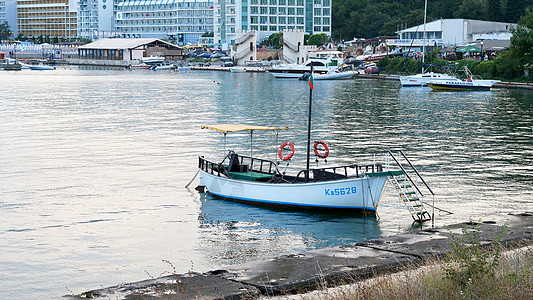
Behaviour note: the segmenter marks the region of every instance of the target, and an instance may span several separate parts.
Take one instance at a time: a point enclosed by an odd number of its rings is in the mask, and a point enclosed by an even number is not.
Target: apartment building
[[[79,37],[93,39],[110,37],[114,35],[114,7],[117,0],[79,0],[79,9],[77,17],[77,29]]]
[[[183,44],[192,43],[197,43],[198,39],[207,32],[213,32],[213,6],[211,0],[126,0],[117,4],[116,11],[115,31],[123,37],[159,38],[168,36],[175,37],[178,42]]]
[[[287,30],[302,30],[309,34],[325,33],[331,36],[331,0],[215,0],[214,5],[214,41],[218,44],[234,44],[236,33],[241,31],[252,30],[257,31],[257,37],[259,41],[264,39],[273,33],[280,32]]]
[[[70,39],[77,37],[77,20],[78,0],[17,0],[17,5],[16,9],[17,15],[17,29],[18,33],[27,36],[46,36]]]

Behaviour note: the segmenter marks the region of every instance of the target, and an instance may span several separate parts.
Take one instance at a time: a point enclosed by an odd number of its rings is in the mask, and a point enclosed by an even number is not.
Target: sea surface
[[[61,67],[54,71],[1,71],[0,124],[0,299],[45,299],[172,273],[203,272],[241,263],[330,246],[344,245],[417,229],[407,211],[400,206],[391,185],[385,190],[377,217],[325,214],[267,209],[218,200],[196,192],[197,178],[186,188],[196,173],[199,155],[215,158],[232,148],[249,153],[250,137],[245,133],[224,135],[200,128],[202,124],[241,123],[274,126],[289,126],[291,130],[280,132],[254,132],[253,154],[275,159],[277,146],[287,140],[296,143],[296,153],[288,170],[304,166],[309,89],[306,81],[278,80],[266,73],[180,72]],[[356,79],[341,81],[316,81],[313,96],[313,139],[325,140],[331,150],[327,164],[331,166],[347,162],[366,163],[372,152],[401,148],[414,163],[435,192],[435,205],[454,214],[436,213],[435,226],[533,210],[533,93],[529,91],[496,89],[484,92],[433,92],[428,88],[403,88],[395,81]]]

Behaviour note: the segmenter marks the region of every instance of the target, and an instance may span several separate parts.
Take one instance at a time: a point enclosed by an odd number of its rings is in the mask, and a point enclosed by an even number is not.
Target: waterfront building
[[[466,19],[441,19],[426,23],[425,27],[424,24],[398,31],[399,39],[388,39],[386,43],[390,46],[400,47],[406,51],[409,47],[421,48],[426,40],[426,48],[429,52],[434,46],[445,48],[445,47],[454,46],[466,45],[479,40],[510,40],[511,34],[510,30],[511,26],[516,26],[516,24],[509,23],[485,21]],[[424,26],[426,35],[424,40]]]
[[[115,29],[117,33],[124,37],[140,37],[145,38],[152,37],[156,38],[169,37],[175,39],[178,43],[183,44],[191,43],[196,44],[203,34],[213,32],[213,9],[212,0],[126,0],[117,4],[116,14]]]
[[[183,58],[183,49],[177,45],[171,44],[162,40],[154,38],[104,38],[88,44],[78,47],[78,54],[79,60],[121,61],[125,61],[129,62],[139,60],[144,57],[154,56],[165,57],[166,60],[179,60]]]
[[[93,39],[109,37],[114,35],[114,4],[117,0],[79,0],[79,8],[77,18],[77,29],[79,37]]]
[[[236,37],[236,33],[249,30],[253,30],[257,32],[257,40],[260,41],[266,38],[273,33],[280,32],[287,30],[301,30],[308,34],[312,34],[325,33],[331,37],[331,0],[214,0],[214,40],[215,44],[229,45],[234,44]]]
[[[18,33],[27,36],[32,36],[36,37],[40,36],[64,38],[67,39],[75,38],[77,35],[77,20],[78,0],[17,0],[17,27]]]

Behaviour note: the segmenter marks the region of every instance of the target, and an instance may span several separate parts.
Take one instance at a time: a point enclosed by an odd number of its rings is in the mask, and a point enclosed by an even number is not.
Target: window
[[[323,0],[323,6],[328,6],[329,8],[330,4],[330,0]]]
[[[275,26],[270,26],[269,29],[269,31],[276,32],[277,31],[277,27]]]
[[[260,9],[256,6],[252,6],[251,9],[251,14],[258,14],[259,10]]]
[[[278,18],[279,24],[286,24],[286,17],[280,17]]]
[[[286,13],[286,8],[284,7],[279,7],[278,12],[278,14],[283,15],[287,14]]]
[[[278,1],[279,5],[286,5],[286,0],[280,0]]]
[[[287,10],[287,14],[290,15],[295,15],[295,8],[293,7],[289,7]]]
[[[315,17],[314,20],[314,24],[316,25],[320,25],[321,23],[321,18],[319,17]]]
[[[295,6],[295,0],[287,0],[288,6]]]
[[[323,15],[326,16],[330,16],[330,9],[328,8],[323,8]]]
[[[261,16],[260,19],[260,24],[266,24],[267,22],[267,16]]]
[[[277,11],[276,7],[270,7],[269,10],[270,15],[276,15],[276,11]]]
[[[277,19],[276,21],[277,17],[275,16],[270,16],[269,19],[269,23],[272,24],[276,24],[277,22],[276,23]]]
[[[261,15],[265,15],[268,14],[268,7],[261,7],[260,9],[260,13]]]
[[[320,32],[321,31],[321,27],[319,26],[314,26],[314,32]]]
[[[263,31],[268,31],[268,26],[260,26],[260,30]]]
[[[287,18],[288,22],[286,23],[291,24],[295,24],[295,18],[293,17],[289,17]]]
[[[330,25],[330,21],[329,17],[324,17],[323,20],[323,24],[326,25]]]
[[[302,17],[297,17],[297,24],[304,24],[304,18]]]
[[[321,8],[314,8],[314,15],[316,16],[320,16],[321,14]]]
[[[297,8],[297,15],[304,15],[304,8]]]
[[[253,24],[257,24],[258,22],[258,17],[256,16],[251,16],[250,19],[250,23]]]
[[[270,2],[270,5],[277,5],[277,0],[270,0],[269,4]]]
[[[297,5],[300,6],[304,6],[304,0],[297,0]]]

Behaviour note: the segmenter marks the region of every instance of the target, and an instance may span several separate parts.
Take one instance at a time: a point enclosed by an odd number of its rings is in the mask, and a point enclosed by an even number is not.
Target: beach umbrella
[[[471,45],[455,50],[458,52],[464,53],[471,52],[481,52],[481,49],[477,47]]]

